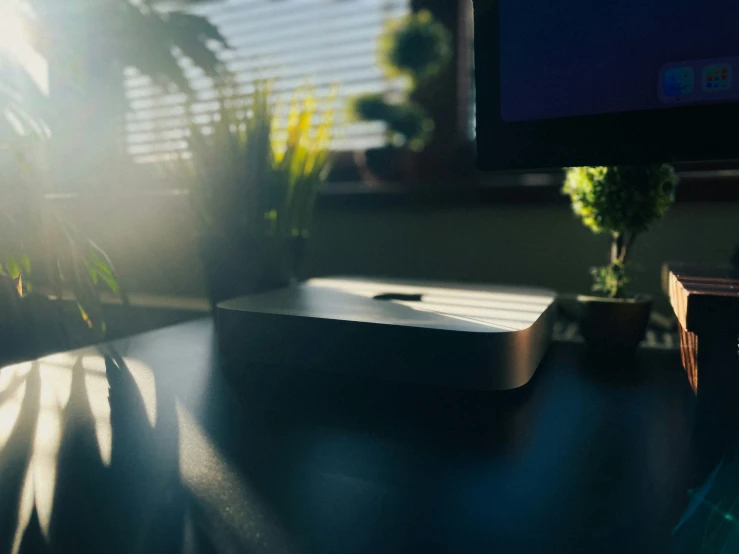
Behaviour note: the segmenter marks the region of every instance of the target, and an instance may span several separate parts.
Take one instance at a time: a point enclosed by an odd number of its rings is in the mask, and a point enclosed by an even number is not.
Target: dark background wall
[[[417,206],[412,203],[379,206],[374,202],[352,201],[349,206],[333,201],[319,206],[304,268],[304,275],[353,274],[535,285],[553,288],[562,293],[586,293],[590,287],[589,266],[605,263],[607,255],[607,238],[594,236],[573,217],[566,203],[505,205],[488,202],[456,207]],[[202,295],[203,289],[202,267],[196,246],[193,222],[184,196],[137,196],[112,200],[63,201],[63,209],[72,212],[82,228],[110,253],[130,291],[167,294]],[[688,202],[678,203],[650,233],[641,237],[634,249],[634,290],[654,295],[664,313],[669,309],[660,288],[660,268],[663,261],[674,260],[709,264],[726,263],[739,240],[739,202]]]
[[[607,238],[593,235],[574,218],[567,204],[510,207],[490,205],[469,208],[417,210],[402,209],[379,211],[324,211],[318,219],[307,267],[309,274],[349,273],[535,285],[549,287],[563,293],[586,293],[590,286],[589,267],[607,262]],[[634,248],[634,291],[649,293],[660,299],[658,306],[666,311],[668,305],[661,292],[660,271],[663,262],[673,260],[711,264],[726,263],[739,239],[739,204],[687,203],[675,207],[650,233],[643,236]]]

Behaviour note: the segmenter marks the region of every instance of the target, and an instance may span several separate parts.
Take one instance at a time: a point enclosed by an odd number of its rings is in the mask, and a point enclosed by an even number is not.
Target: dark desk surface
[[[0,554],[20,545],[22,552],[107,553],[165,552],[334,553],[604,553],[670,552],[672,528],[686,505],[686,479],[691,461],[690,432],[691,393],[676,351],[644,351],[609,378],[583,356],[577,344],[555,343],[529,387],[510,393],[473,393],[274,368],[227,368],[243,376],[237,385],[226,379],[213,350],[212,321],[202,320],[116,342],[110,346],[57,355],[0,371]]]

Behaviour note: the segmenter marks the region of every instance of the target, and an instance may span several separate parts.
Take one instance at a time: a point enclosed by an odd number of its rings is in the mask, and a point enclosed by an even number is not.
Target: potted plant
[[[629,257],[638,236],[648,230],[653,223],[664,215],[673,202],[677,181],[673,168],[668,165],[638,167],[580,167],[567,169],[563,193],[570,196],[574,212],[593,233],[608,235],[611,239],[610,257],[608,265],[590,270],[594,280],[593,290],[598,296],[578,296],[581,332],[586,342],[595,347],[629,351],[635,349],[644,337],[652,306],[652,298],[642,295],[632,295],[627,292],[629,263]]]
[[[330,146],[333,118],[329,113],[318,114],[316,100],[306,91],[296,91],[286,121],[274,115],[267,84],[257,83],[252,94],[239,100],[222,96],[218,112],[207,128],[191,127],[189,141],[190,160],[184,160],[177,173],[179,181],[187,187],[198,224],[198,235],[209,297],[213,305],[222,300],[287,285],[295,279],[304,241],[308,236],[315,200],[330,168]]]
[[[417,87],[435,76],[445,68],[451,58],[452,49],[450,33],[443,24],[436,21],[428,10],[421,11],[389,21],[379,40],[379,64],[388,78],[399,79],[402,84],[402,90],[381,94],[367,94],[356,97],[350,104],[350,118],[357,121],[385,123],[386,144],[382,147],[355,152],[355,161],[364,180],[371,183],[407,179],[411,176],[413,168],[413,154],[423,150],[433,135],[434,123],[425,110],[410,98]]]
[[[74,178],[77,185],[89,178],[98,185],[103,175],[77,171],[78,167],[105,165],[120,153],[120,128],[111,122],[122,120],[126,109],[123,67],[133,66],[159,83],[193,94],[179,58],[188,57],[217,83],[229,79],[229,73],[212,48],[229,47],[216,28],[204,18],[175,10],[163,11],[153,8],[153,2],[132,2],[128,0],[62,4],[45,0],[8,0],[2,12],[9,26],[18,31],[11,39],[24,43],[0,50],[0,163],[15,170],[3,172],[0,193],[0,361],[37,357],[43,353],[103,339],[107,330],[99,295],[102,288],[127,301],[109,257],[46,200],[43,184],[50,178]],[[68,83],[70,89],[82,92],[70,106],[55,87],[51,95],[32,74],[15,50],[32,48],[54,68],[55,85]],[[76,303],[71,320],[66,312],[65,293],[71,293]],[[99,102],[105,117],[81,117]],[[38,158],[52,159],[51,169],[42,172]],[[99,124],[90,132],[80,131],[81,121]],[[90,164],[78,164],[87,157]],[[120,180],[120,170],[112,172]]]

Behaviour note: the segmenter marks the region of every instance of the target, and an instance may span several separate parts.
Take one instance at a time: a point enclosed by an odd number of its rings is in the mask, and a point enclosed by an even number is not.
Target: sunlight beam
[[[44,95],[49,96],[48,64],[45,58],[38,53],[31,45],[29,33],[19,12],[20,6],[18,1],[0,0],[0,56],[6,56],[17,61],[36,84]]]

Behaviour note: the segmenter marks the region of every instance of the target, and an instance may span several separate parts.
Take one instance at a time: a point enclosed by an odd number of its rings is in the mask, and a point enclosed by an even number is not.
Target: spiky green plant
[[[275,200],[270,213],[271,228],[270,232],[285,236],[304,237],[308,235],[317,194],[325,181],[330,170],[330,148],[333,135],[334,122],[333,113],[329,111],[319,112],[316,100],[308,90],[301,90],[295,94],[291,103],[284,140],[280,140],[275,133],[273,137]],[[272,117],[273,130],[277,127],[279,119]]]
[[[623,298],[628,281],[627,268],[631,249],[639,235],[647,231],[654,222],[662,217],[673,203],[677,179],[673,168],[668,165],[647,166],[577,167],[567,169],[565,182],[562,191],[571,198],[573,212],[596,234],[608,234],[611,238],[611,248],[609,264],[604,267],[593,268],[591,272],[594,278],[594,290],[613,298]]]
[[[279,129],[285,122],[275,115],[270,100],[269,87],[263,83],[257,83],[253,93],[244,99],[236,100],[224,98],[212,124],[202,129],[191,125],[189,145],[191,159],[183,161],[184,177],[179,178],[189,189],[192,202],[204,231],[220,235],[259,237],[274,236],[288,237],[307,236],[310,225],[313,206],[318,191],[325,180],[330,166],[330,146],[334,120],[330,113],[318,113],[316,101],[308,90],[297,91],[290,105],[285,129]]]

